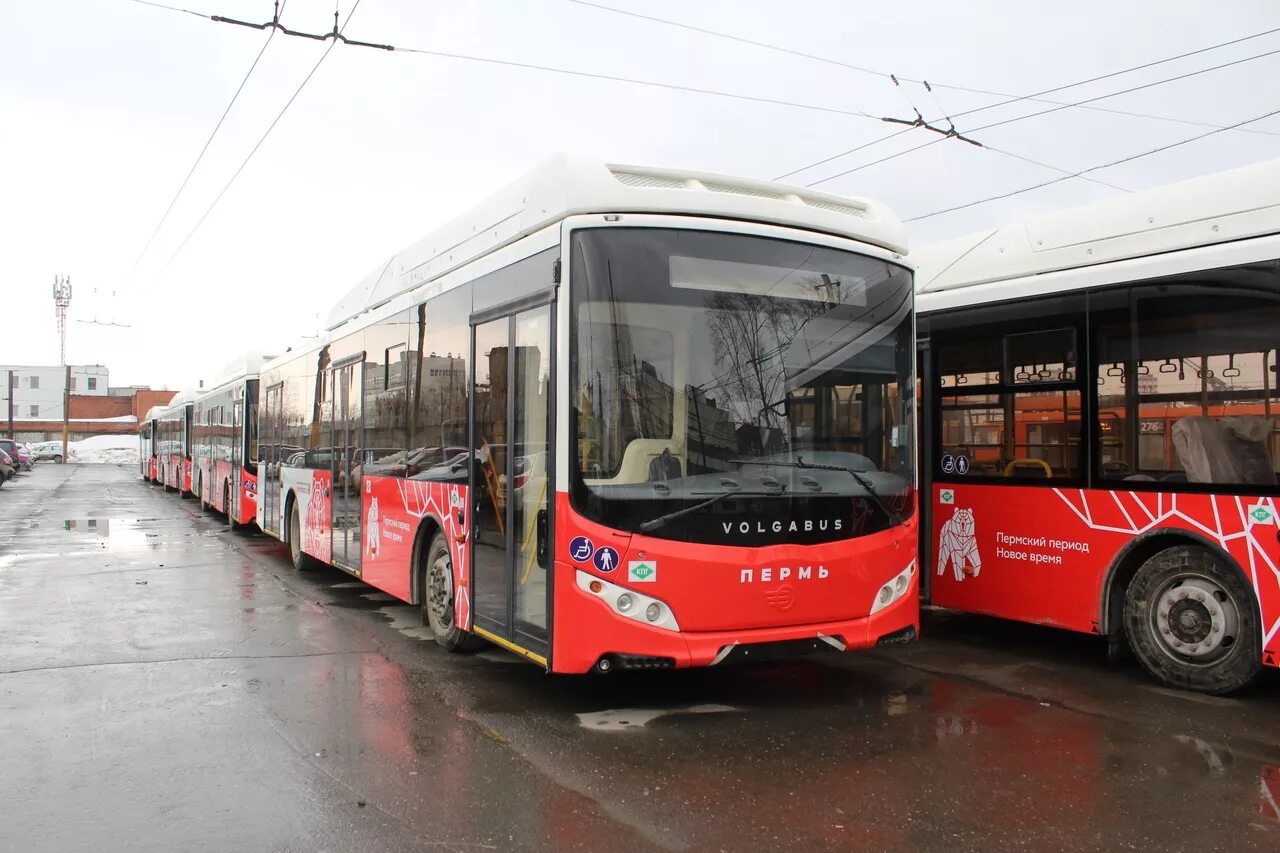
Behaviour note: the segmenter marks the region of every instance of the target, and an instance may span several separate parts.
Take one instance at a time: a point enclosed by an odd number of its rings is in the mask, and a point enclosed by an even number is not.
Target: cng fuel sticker
[[[641,560],[639,561],[629,561],[628,566],[628,579],[633,582],[638,583],[656,582],[657,566],[656,561]]]
[[[1271,509],[1262,503],[1253,506],[1248,509],[1248,514],[1253,523],[1261,525],[1270,525],[1274,523],[1274,515]]]
[[[953,490],[948,488],[942,488],[939,493],[939,502],[943,505],[954,505],[955,498],[955,494]]]

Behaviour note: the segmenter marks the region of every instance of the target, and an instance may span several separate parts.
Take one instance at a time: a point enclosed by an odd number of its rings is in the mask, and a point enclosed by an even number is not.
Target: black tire
[[[1205,548],[1191,545],[1178,545],[1155,554],[1138,569],[1126,593],[1124,618],[1126,632],[1135,655],[1151,675],[1169,686],[1211,694],[1225,694],[1244,687],[1257,676],[1261,668],[1261,640],[1258,607],[1251,588],[1239,571]]]
[[[63,462],[63,458],[61,454],[53,456],[53,462],[60,464]]]
[[[444,537],[438,534],[432,539],[421,567],[421,581],[420,585],[422,621],[425,626],[429,627],[437,643],[448,651],[458,653],[474,651],[486,646],[482,638],[458,628],[455,622],[453,595],[454,581],[451,555]]]
[[[320,564],[318,560],[302,551],[301,544],[302,533],[298,510],[296,502],[292,505],[289,519],[288,544],[289,544],[291,560],[295,569],[299,571],[312,571],[318,568]]]

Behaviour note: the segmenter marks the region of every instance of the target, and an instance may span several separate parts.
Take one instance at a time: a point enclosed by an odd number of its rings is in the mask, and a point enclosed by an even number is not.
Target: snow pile
[[[68,446],[68,461],[74,463],[107,464],[130,464],[137,465],[139,461],[139,438],[135,435],[118,434],[95,436],[78,441],[70,442]]]

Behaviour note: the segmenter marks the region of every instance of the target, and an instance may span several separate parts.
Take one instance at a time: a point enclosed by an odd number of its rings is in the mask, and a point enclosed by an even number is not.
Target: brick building
[[[109,389],[125,393],[107,393],[105,378],[101,383],[105,393],[72,394],[70,398],[68,432],[71,441],[95,435],[136,433],[140,421],[151,407],[168,404],[177,392],[130,388]],[[62,399],[58,399],[57,417],[29,417],[19,401],[19,396],[15,393],[12,436],[19,441],[34,442],[61,439],[63,426]],[[0,402],[0,433],[9,434],[7,399]]]

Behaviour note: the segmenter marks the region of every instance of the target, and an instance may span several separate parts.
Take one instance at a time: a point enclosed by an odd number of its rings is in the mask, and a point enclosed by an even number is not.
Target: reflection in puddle
[[[680,708],[656,709],[616,709],[578,714],[579,721],[584,728],[601,731],[624,731],[637,730],[646,726],[649,722],[662,717],[675,715],[720,713],[735,712],[741,709],[730,706],[715,704],[701,704]]]
[[[1260,783],[1259,808],[1261,816],[1268,821],[1280,823],[1280,768],[1268,765],[1262,765],[1260,773]]]
[[[159,533],[145,531],[142,525],[158,521],[156,518],[85,517],[64,519],[61,524],[63,531],[105,540],[103,547],[110,551],[128,551],[147,547],[154,548],[158,547],[158,543],[147,540],[159,538]]]

